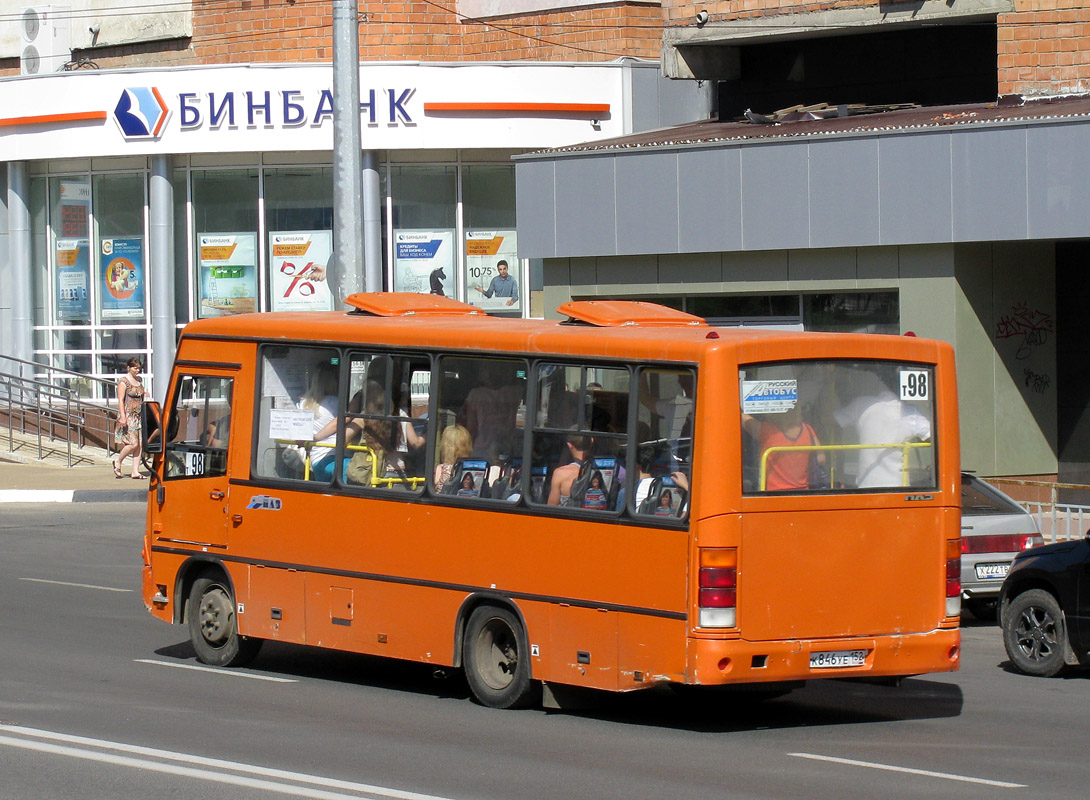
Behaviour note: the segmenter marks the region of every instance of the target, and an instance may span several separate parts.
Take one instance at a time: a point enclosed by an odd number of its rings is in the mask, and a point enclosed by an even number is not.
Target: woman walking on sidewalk
[[[140,376],[142,366],[140,360],[134,357],[126,361],[126,374],[119,379],[117,392],[119,412],[118,425],[115,436],[115,441],[120,447],[120,451],[112,460],[113,471],[116,478],[122,478],[122,467],[124,460],[128,455],[132,454],[132,467],[131,478],[141,480],[146,478],[139,470],[141,451],[141,405],[147,394]]]

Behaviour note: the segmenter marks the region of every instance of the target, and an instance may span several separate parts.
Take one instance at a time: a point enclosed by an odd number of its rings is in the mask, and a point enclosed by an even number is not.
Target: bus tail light
[[[700,550],[699,591],[699,613],[698,626],[708,628],[728,628],[736,626],[737,549],[733,548],[710,548]]]
[[[961,548],[961,542],[957,539],[947,540],[946,553],[946,617],[958,617],[961,612],[961,564],[960,560]]]

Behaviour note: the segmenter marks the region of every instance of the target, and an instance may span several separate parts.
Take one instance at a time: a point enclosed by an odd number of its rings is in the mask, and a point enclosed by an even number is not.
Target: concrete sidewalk
[[[87,466],[67,466],[38,462],[14,462],[0,461],[0,503],[106,502],[146,502],[149,484],[149,480],[137,481],[128,477],[129,463],[126,459],[124,478],[116,479],[109,462]]]

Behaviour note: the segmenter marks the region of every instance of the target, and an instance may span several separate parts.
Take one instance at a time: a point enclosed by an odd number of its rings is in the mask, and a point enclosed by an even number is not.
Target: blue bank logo
[[[135,87],[124,89],[113,113],[114,118],[126,139],[154,139],[159,137],[169,115],[169,110],[156,87]]]

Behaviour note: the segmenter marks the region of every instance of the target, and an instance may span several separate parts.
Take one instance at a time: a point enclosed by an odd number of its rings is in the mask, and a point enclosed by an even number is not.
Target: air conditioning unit
[[[20,59],[20,75],[42,75],[60,71],[71,59],[71,7],[47,5],[23,8],[18,21],[23,46]]]

